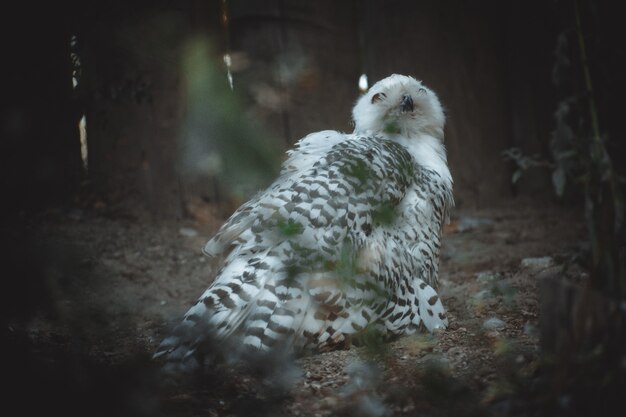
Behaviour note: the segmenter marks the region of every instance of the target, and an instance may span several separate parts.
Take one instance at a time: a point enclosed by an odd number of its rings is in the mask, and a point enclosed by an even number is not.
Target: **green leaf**
[[[288,237],[298,235],[303,233],[304,228],[301,224],[296,222],[290,219],[286,222],[281,220],[277,224],[279,231],[284,235]]]
[[[396,121],[391,121],[385,125],[384,132],[390,134],[397,134],[401,133],[400,127],[399,126]]]
[[[375,223],[383,225],[388,225],[392,224],[396,217],[395,206],[392,202],[384,202],[378,207],[372,211],[372,219]]]

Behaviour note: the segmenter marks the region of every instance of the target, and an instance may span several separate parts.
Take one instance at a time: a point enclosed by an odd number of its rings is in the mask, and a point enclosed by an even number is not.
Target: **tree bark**
[[[76,109],[72,89],[72,69],[70,57],[70,44],[71,32],[66,21],[62,17],[59,21],[50,20],[48,7],[43,7],[36,14],[17,4],[12,12],[5,15],[8,21],[2,25],[3,54],[8,59],[3,68],[7,71],[3,93],[5,104],[1,124],[3,138],[0,151],[0,178],[4,195],[2,209],[10,212],[39,209],[49,205],[68,202],[76,190],[81,177],[80,149],[78,123],[80,116]],[[62,14],[68,11],[61,5],[54,8]]]

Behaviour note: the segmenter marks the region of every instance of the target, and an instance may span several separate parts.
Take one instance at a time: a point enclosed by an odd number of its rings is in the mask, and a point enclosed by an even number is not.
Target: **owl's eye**
[[[419,88],[418,92],[421,94],[427,94],[427,90],[424,88]]]
[[[382,100],[387,97],[386,96],[385,93],[380,92],[373,95],[371,101],[372,104],[378,102]]]

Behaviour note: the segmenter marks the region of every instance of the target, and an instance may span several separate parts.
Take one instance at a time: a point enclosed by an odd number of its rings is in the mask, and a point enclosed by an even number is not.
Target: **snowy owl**
[[[353,110],[354,131],[351,135],[329,130],[309,134],[288,151],[280,175],[270,186],[237,209],[204,248],[204,253],[211,257],[225,256],[222,267],[209,287],[185,315],[183,321],[160,345],[155,356],[182,363],[195,361],[210,339],[230,349],[269,351],[281,348],[295,354],[340,348],[367,328],[374,328],[388,336],[410,334],[423,327],[429,331],[447,326],[446,312],[436,292],[442,229],[453,206],[452,182],[443,141],[445,115],[436,94],[413,77],[394,74],[378,82],[358,100]]]

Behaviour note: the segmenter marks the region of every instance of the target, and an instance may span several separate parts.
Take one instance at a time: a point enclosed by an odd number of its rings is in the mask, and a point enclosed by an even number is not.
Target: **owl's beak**
[[[414,110],[414,104],[411,96],[407,94],[405,94],[402,98],[402,100],[400,106],[402,112],[409,112]]]

